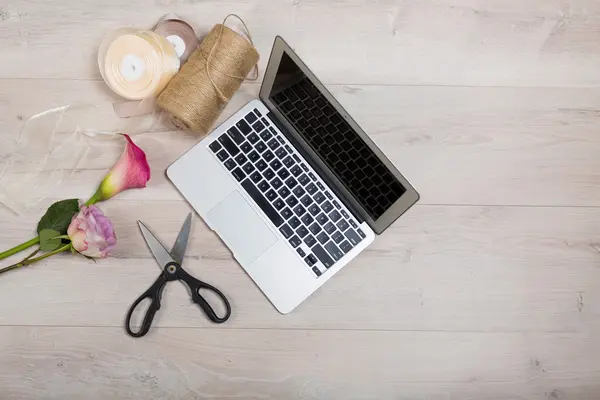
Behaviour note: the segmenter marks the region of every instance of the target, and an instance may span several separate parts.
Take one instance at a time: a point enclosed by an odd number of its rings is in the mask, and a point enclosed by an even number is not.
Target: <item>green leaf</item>
[[[37,229],[39,235],[43,229],[50,229],[58,232],[56,236],[66,234],[72,218],[79,210],[79,203],[77,199],[70,199],[59,201],[50,206],[44,216],[40,220]]]
[[[44,229],[39,232],[40,240],[40,250],[48,252],[58,249],[60,247],[61,243],[60,233],[58,231],[51,229]]]

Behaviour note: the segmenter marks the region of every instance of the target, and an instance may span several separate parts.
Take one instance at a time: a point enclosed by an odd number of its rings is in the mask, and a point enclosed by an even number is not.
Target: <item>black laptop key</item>
[[[340,209],[341,206],[340,205],[336,200],[333,200],[332,204],[338,209]]]
[[[303,223],[307,226],[311,224],[314,220],[310,214],[306,213],[307,214],[303,215],[301,219]]]
[[[302,205],[298,204],[293,210],[295,214],[299,217],[300,217],[306,213],[306,210]],[[292,198],[291,196],[290,199]]]
[[[306,185],[306,190],[310,195],[314,195],[317,191],[317,189],[316,185],[313,184],[315,183],[310,183],[307,187]]]
[[[296,232],[300,238],[304,238],[308,233],[308,231],[305,226],[300,226],[296,231]]]
[[[334,263],[333,259],[330,256],[320,245],[317,245],[312,248],[312,251],[314,254],[321,262],[326,268],[330,268]]]
[[[311,235],[310,235],[304,238],[304,240],[305,244],[309,247],[311,247],[316,243],[316,239]]]
[[[298,183],[292,176],[285,181],[285,183],[288,187],[293,189]]]
[[[290,194],[290,192],[288,188],[284,186],[285,187],[281,187],[278,192],[280,196],[284,199]]]
[[[271,168],[275,171],[279,170],[282,166],[281,162],[277,159],[274,159],[270,164]]]
[[[346,220],[342,219],[340,219],[336,224],[338,228],[342,232],[343,232],[350,227]]]
[[[252,111],[259,117],[263,116],[262,115],[260,111],[256,108]]]
[[[237,167],[231,171],[232,175],[235,177],[238,182],[244,179],[246,175],[245,174],[239,167]]]
[[[299,165],[294,165],[290,170],[291,174],[296,177],[300,175],[302,172],[302,171]]]
[[[288,224],[293,228],[291,229],[296,229],[301,224],[300,220],[296,217],[295,216],[290,219],[289,218]]]
[[[347,219],[349,219],[350,218],[348,214],[345,210],[342,210],[340,211],[343,217]]]
[[[279,188],[283,185],[282,181],[280,179],[276,177],[271,182],[272,187],[277,190]]]
[[[362,230],[361,229],[357,229],[357,232],[360,237],[364,239],[365,237],[366,239],[366,236]]]
[[[328,192],[325,192],[326,197],[330,200],[334,199],[333,198],[333,197],[330,192],[326,191]]]
[[[271,150],[275,150],[279,147],[281,146],[278,140],[274,138],[267,143],[269,147]]]
[[[264,180],[262,180],[258,185],[258,189],[259,187],[260,191],[264,193],[266,191],[270,188],[270,186],[268,182]]]
[[[279,228],[279,229],[282,234],[286,239],[293,235],[294,231],[286,224],[285,224]]]
[[[298,177],[298,179],[299,183],[304,186],[305,185],[310,181],[307,175],[305,174],[303,174]]]
[[[325,201],[321,206],[326,213],[329,213],[333,208],[333,207],[329,201]]]
[[[218,141],[213,141],[209,146],[210,149],[215,153],[221,149],[222,147],[219,143]]]
[[[313,204],[308,208],[311,215],[315,216],[320,213],[320,208],[315,204]]]
[[[313,265],[312,269],[315,274],[318,278],[322,274],[318,267],[314,266]]]
[[[294,193],[298,198],[302,197],[303,194],[306,193],[302,187],[303,186],[296,186],[295,190],[294,188]],[[304,204],[307,205],[309,204]],[[310,205],[310,202],[309,203]]]
[[[330,221],[324,227],[325,231],[330,234],[334,232],[336,229],[335,225]]]
[[[263,155],[264,160],[267,162],[271,162],[275,156],[274,155],[270,150],[267,150]]]
[[[253,112],[249,112],[251,113],[247,114],[245,118],[248,123],[251,124],[257,121],[258,117]]]
[[[291,113],[291,117],[296,120],[302,117],[301,113],[298,110],[294,109]],[[300,104],[302,104],[301,102]]]
[[[256,144],[259,140],[259,136],[254,133],[253,133],[248,136],[248,141],[253,144]]]
[[[309,122],[312,127],[315,128],[319,127],[321,124],[321,123],[317,118],[312,118]],[[319,116],[317,114],[317,113],[313,113],[315,117]]]
[[[217,153],[217,157],[218,157],[220,161],[225,161],[229,156],[226,150],[222,150]]]
[[[303,258],[307,255],[306,254],[302,249],[303,248],[298,247],[296,250],[299,256]]]
[[[276,199],[277,197],[277,193],[272,189],[265,194],[268,200],[272,201]]]
[[[252,129],[248,123],[244,120],[241,120],[236,123],[236,127],[245,135],[246,135],[252,131]]]
[[[350,243],[355,246],[362,240],[356,232],[352,229],[348,229],[344,234]]]
[[[298,200],[293,196],[289,196],[286,201],[289,207],[294,207],[298,204]]]
[[[358,227],[355,221],[350,219],[349,222],[351,226],[355,229],[359,228]]]
[[[263,172],[265,179],[270,180],[275,176],[275,173],[269,168]]]
[[[286,151],[283,147],[279,147],[275,152],[276,156],[280,159],[281,159],[286,156],[287,152]]]
[[[285,219],[289,219],[293,214],[291,210],[287,207],[282,210],[281,209],[281,214]]]
[[[236,126],[232,127],[227,131],[232,140],[239,145],[240,144],[244,142],[244,137],[236,127],[234,127]]]
[[[246,154],[252,150],[252,147],[249,142],[245,141],[240,147],[241,150]]]
[[[244,170],[246,174],[251,174],[255,169],[254,165],[252,163],[248,162],[243,166],[243,170]]]
[[[267,147],[264,142],[260,141],[255,145],[256,150],[260,153],[263,153],[267,148]]]
[[[314,200],[319,204],[321,204],[324,200],[325,202],[325,195],[324,197],[323,193],[319,192],[314,196]]]
[[[317,182],[317,185],[319,189],[324,190],[325,190],[325,188],[321,182]]]
[[[343,241],[343,242],[339,244],[340,249],[345,253],[347,253],[354,247],[346,240]]]
[[[267,168],[267,165],[265,161],[261,159],[256,163],[257,170],[262,171]]]
[[[334,260],[338,260],[343,257],[344,253],[339,249],[337,245],[330,241],[325,246],[326,250],[330,253]]]
[[[330,219],[334,222],[337,222],[341,217],[340,213],[337,210],[333,210],[329,215]],[[324,208],[325,210],[325,207]]]
[[[261,135],[260,136],[265,142],[272,138],[272,134],[269,130],[265,130],[259,134]],[[260,123],[259,121],[258,123]]]
[[[249,155],[248,153],[248,157],[252,162],[256,162],[260,157],[256,151],[252,150],[252,151]]]
[[[286,179],[290,174],[288,170],[284,168],[283,168],[279,170],[277,174],[278,174],[279,178],[284,179]]]
[[[226,160],[224,164],[225,166],[228,170],[232,170],[236,165],[235,161],[232,159],[230,158]]]
[[[302,243],[300,238],[298,236],[294,235],[293,237],[289,239],[289,243],[295,248],[299,246]]]
[[[235,161],[239,164],[237,165],[243,165],[247,160],[246,156],[244,154],[240,154],[235,157]]]
[[[320,233],[321,232],[321,228],[318,223],[314,222],[309,228],[309,229],[313,235],[316,235]]]
[[[307,194],[305,196],[300,199],[300,200],[305,207],[311,206],[310,205],[313,201],[311,197]],[[301,187],[299,186],[298,186],[299,188]]]
[[[278,199],[273,202],[273,207],[274,205],[275,209],[280,210],[285,206],[285,204],[282,200],[278,198]]]
[[[290,146],[289,145],[285,145],[285,149],[288,153],[292,153],[292,150]]]
[[[319,223],[319,224],[323,225],[328,221],[328,217],[323,213],[320,213],[316,218],[316,219]]]
[[[258,183],[262,178],[262,176],[256,171],[250,175],[251,180],[255,183]]]
[[[336,242],[334,243],[339,243],[344,239],[344,235],[341,232],[337,231],[332,235],[332,239]]]
[[[294,164],[294,160],[293,160],[292,156],[288,156],[283,160],[283,164],[287,167],[289,168]]]
[[[293,157],[296,162],[300,163],[301,161],[300,157],[296,154],[293,154]]]
[[[231,139],[227,134],[223,134],[218,139],[220,143],[224,146],[227,151],[231,156],[235,156],[240,152],[239,148],[235,145]]]
[[[261,132],[264,128],[265,127],[263,123],[260,121],[258,121],[252,125],[253,129],[257,132]]]
[[[266,199],[254,185],[250,180],[246,179],[241,183],[242,186],[250,196],[272,222],[277,228],[284,222],[282,218],[275,210]]]
[[[317,262],[315,261],[311,258],[312,257],[307,256],[305,259],[305,261],[309,267],[311,267]]]
[[[322,232],[318,235],[317,236],[317,240],[322,244],[326,243],[329,239],[328,235],[324,232]]]

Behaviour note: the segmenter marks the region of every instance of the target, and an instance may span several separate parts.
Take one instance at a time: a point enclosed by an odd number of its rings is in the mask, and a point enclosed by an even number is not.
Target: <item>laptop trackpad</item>
[[[224,200],[208,212],[207,219],[233,253],[237,260],[241,263],[248,263],[254,260],[273,244],[277,242],[277,238],[254,210],[247,202],[238,191],[234,191]]]

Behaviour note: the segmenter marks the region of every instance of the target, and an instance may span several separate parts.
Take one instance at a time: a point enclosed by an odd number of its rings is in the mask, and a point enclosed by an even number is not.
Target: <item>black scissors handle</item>
[[[215,323],[222,323],[228,320],[231,314],[231,307],[229,301],[221,291],[213,286],[195,278],[186,272],[183,268],[179,267],[177,273],[177,278],[186,283],[190,290],[192,299],[196,304],[198,304],[210,320]],[[214,292],[222,301],[225,308],[225,314],[222,318],[218,316],[210,304],[200,293],[202,289]]]
[[[199,280],[190,275],[178,264],[174,262],[170,262],[149,289],[145,292],[134,302],[130,308],[126,318],[125,328],[128,334],[133,337],[141,337],[147,334],[149,331],[156,312],[160,309],[162,292],[167,282],[175,280],[181,280],[189,287],[192,299],[204,312],[211,321],[215,323],[222,323],[228,320],[231,314],[231,307],[229,301],[222,292],[213,286]],[[150,299],[151,303],[148,308],[144,317],[140,331],[134,332],[131,328],[131,318],[134,311],[144,299]],[[200,293],[202,289],[214,292],[222,301],[226,309],[224,317],[219,317],[210,304]]]
[[[132,305],[129,310],[126,319],[125,327],[128,334],[133,337],[141,337],[147,334],[150,329],[152,322],[157,311],[160,309],[162,292],[166,284],[170,280],[164,271],[163,271],[149,289],[144,292]],[[148,308],[144,317],[140,330],[136,332],[131,329],[131,318],[134,311],[141,302],[146,299],[150,299],[151,303]]]

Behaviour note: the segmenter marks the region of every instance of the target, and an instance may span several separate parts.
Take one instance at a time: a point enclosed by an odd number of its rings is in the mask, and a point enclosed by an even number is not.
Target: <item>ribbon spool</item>
[[[169,83],[157,100],[157,105],[171,114],[171,120],[178,128],[189,129],[205,134],[209,131],[225,106],[237,91],[248,74],[256,66],[260,56],[253,45],[249,34],[247,39],[224,25],[228,15],[222,23],[215,25],[191,56],[181,70]]]
[[[180,60],[181,64],[185,63],[200,43],[193,29],[189,24],[175,16],[169,16],[169,15],[162,18],[155,27],[154,31],[164,37],[173,45]]]
[[[109,35],[102,42],[98,55],[98,64],[104,80],[115,93],[129,100],[140,100],[158,95],[179,70],[180,62],[174,47],[165,37],[151,31],[138,30],[125,27]]]

